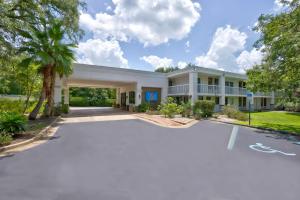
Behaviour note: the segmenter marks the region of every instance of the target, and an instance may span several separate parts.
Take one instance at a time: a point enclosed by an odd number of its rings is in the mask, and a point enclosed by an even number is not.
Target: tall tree
[[[53,22],[47,25],[44,31],[32,28],[32,34],[27,37],[28,41],[24,43],[20,50],[27,53],[28,57],[21,62],[20,65],[25,67],[33,63],[38,66],[43,78],[43,84],[41,93],[39,101],[33,111],[29,114],[29,119],[35,119],[45,99],[47,99],[47,105],[46,116],[50,116],[54,114],[53,105],[53,99],[55,79],[57,74],[61,77],[70,75],[72,71],[72,63],[74,59],[74,55],[72,49],[76,46],[72,43],[68,44],[63,43],[63,37],[65,33],[63,29],[62,22],[57,20],[53,20]]]
[[[67,75],[71,70],[71,65],[69,61],[73,59],[73,54],[70,50],[78,41],[83,32],[79,28],[78,22],[79,18],[79,13],[78,9],[84,7],[84,3],[80,0],[67,0],[63,1],[57,0],[14,0],[6,1],[0,0],[0,59],[7,59],[16,53],[20,53],[29,57],[20,64],[28,67],[30,62],[39,65],[44,78],[43,85],[43,89],[41,93],[40,100],[36,107],[29,117],[31,119],[36,118],[36,114],[44,99],[47,98],[48,109],[47,116],[53,113],[52,107],[53,103],[53,91],[56,71],[61,75]]]
[[[258,20],[258,25],[254,28],[261,34],[260,39],[256,42],[255,46],[264,52],[264,58],[262,64],[255,66],[247,71],[247,74],[249,78],[247,86],[251,91],[282,91],[285,97],[290,101],[300,101],[300,99],[296,94],[298,93],[300,86],[300,0],[286,1],[281,1],[286,4],[287,8],[280,13],[275,15],[261,15]]]

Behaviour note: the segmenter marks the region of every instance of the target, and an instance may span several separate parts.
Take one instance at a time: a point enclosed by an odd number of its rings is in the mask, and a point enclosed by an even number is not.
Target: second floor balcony
[[[220,96],[221,94],[221,86],[219,85],[197,84],[197,91],[198,95],[216,96]],[[189,91],[190,87],[189,84],[184,84],[182,85],[169,86],[168,89],[168,94],[171,95],[189,95]],[[246,96],[248,92],[246,88],[236,87],[225,86],[225,95],[228,96]],[[257,92],[255,94],[254,92],[254,97],[271,97],[271,93]]]
[[[202,84],[198,84],[197,88],[197,92],[200,94],[204,94],[219,95],[220,93],[220,89],[219,85],[212,85]]]
[[[189,84],[183,84],[185,85],[181,85],[169,86],[168,89],[168,94],[175,95],[188,95],[189,93]]]
[[[246,88],[236,87],[225,86],[225,94],[228,95],[234,95],[243,96],[247,95],[247,90]]]

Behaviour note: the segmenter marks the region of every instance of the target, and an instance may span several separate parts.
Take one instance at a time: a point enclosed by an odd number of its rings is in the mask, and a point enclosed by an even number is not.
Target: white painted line
[[[227,148],[228,150],[232,150],[234,146],[236,139],[239,127],[237,126],[233,126],[233,127],[230,138],[228,144]]]

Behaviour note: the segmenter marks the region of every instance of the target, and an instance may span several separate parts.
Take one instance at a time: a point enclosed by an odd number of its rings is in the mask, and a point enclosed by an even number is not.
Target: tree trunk
[[[34,120],[36,119],[41,107],[42,106],[45,99],[46,93],[45,94],[45,89],[43,86],[39,100],[32,112],[31,112],[29,116],[29,120]]]
[[[40,97],[38,102],[33,110],[30,114],[29,116],[29,120],[34,120],[36,119],[41,107],[42,106],[45,99],[46,98],[48,97],[50,92],[49,93],[50,84],[49,86],[50,81],[49,79],[50,77],[51,67],[50,65],[46,65],[43,71],[43,85]]]
[[[56,77],[55,68],[53,65],[51,68],[50,78],[49,91],[49,95],[47,97],[47,109],[45,113],[47,117],[52,116],[54,116],[54,95],[55,79]]]

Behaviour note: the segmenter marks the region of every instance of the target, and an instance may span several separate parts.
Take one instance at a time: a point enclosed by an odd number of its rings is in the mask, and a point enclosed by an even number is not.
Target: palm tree
[[[21,52],[24,52],[29,56],[23,60],[19,65],[26,66],[32,63],[36,64],[40,67],[38,71],[42,74],[43,80],[43,84],[39,100],[35,107],[29,116],[29,119],[36,119],[38,113],[45,100],[47,101],[45,112],[45,116],[52,116],[54,113],[54,103],[53,99],[55,80],[57,74],[61,77],[70,75],[72,72],[72,64],[74,60],[74,54],[72,50],[75,46],[73,43],[69,44],[64,42],[64,37],[65,33],[63,29],[63,25],[61,21],[57,20],[54,20],[47,24],[41,24],[41,28],[31,27],[31,34],[26,36],[28,39],[28,41],[23,43],[20,49]]]

